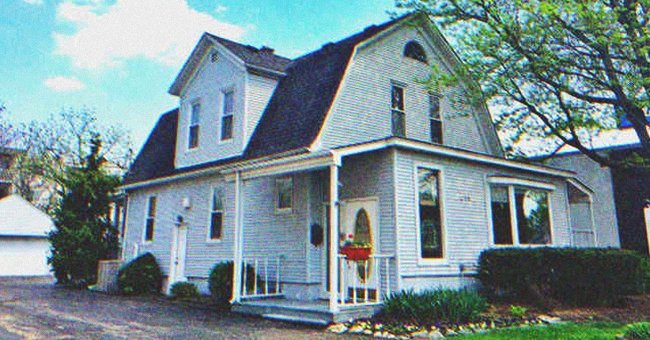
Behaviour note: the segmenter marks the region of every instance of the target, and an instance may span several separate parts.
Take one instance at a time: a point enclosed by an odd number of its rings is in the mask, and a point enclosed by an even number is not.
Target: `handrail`
[[[346,255],[338,254],[339,261],[339,284],[338,291],[339,299],[338,303],[342,306],[357,305],[374,305],[382,302],[382,288],[385,297],[391,295],[391,284],[390,280],[391,270],[391,261],[396,258],[394,254],[371,254],[368,260],[360,261],[356,261],[348,260]],[[363,269],[363,278],[360,278],[358,272]],[[352,272],[355,274],[348,274]]]

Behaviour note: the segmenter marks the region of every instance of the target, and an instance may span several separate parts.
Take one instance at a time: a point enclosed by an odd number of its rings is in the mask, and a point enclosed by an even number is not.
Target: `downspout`
[[[238,170],[235,174],[235,227],[233,252],[234,250],[233,259],[233,277],[232,296],[231,303],[236,303],[240,302],[242,281],[241,283],[242,273],[243,241],[243,237],[241,197],[241,174]]]

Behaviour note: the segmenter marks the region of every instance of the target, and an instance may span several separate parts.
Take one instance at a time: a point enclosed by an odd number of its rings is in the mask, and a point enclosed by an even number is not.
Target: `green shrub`
[[[624,338],[628,340],[646,340],[650,339],[650,322],[641,322],[637,323],[631,324],[625,327]]]
[[[622,296],[643,293],[646,267],[643,257],[632,251],[618,249],[588,248],[558,248],[542,247],[540,248],[511,248],[486,250],[480,256],[478,277],[486,291],[491,297],[503,297],[523,301],[544,304],[550,299],[569,305],[609,305],[617,303]]]
[[[217,263],[211,270],[209,278],[209,291],[215,302],[221,305],[229,304],[232,294],[233,268],[233,262],[231,261]],[[254,287],[255,275],[254,269],[251,265],[247,265],[246,272],[246,286],[249,290]],[[258,275],[258,289],[263,289],[262,279]],[[244,274],[242,270],[242,281]]]
[[[118,287],[121,292],[126,295],[155,294],[159,294],[162,287],[162,273],[158,264],[154,256],[150,253],[146,253],[131,261],[120,269],[118,276]]]
[[[193,283],[187,282],[176,282],[171,286],[170,293],[173,298],[178,299],[190,299],[198,297],[199,293],[197,287]]]
[[[515,305],[510,305],[509,310],[512,317],[517,318],[522,318],[525,316],[526,316],[528,310],[526,307]]]
[[[404,322],[410,322],[422,325],[432,324],[438,322],[444,322],[461,323],[479,320],[481,314],[488,306],[485,298],[475,292],[467,290],[459,290],[439,289],[437,290],[429,290],[417,293],[412,290],[398,292],[390,295],[385,301],[380,316],[391,321]]]

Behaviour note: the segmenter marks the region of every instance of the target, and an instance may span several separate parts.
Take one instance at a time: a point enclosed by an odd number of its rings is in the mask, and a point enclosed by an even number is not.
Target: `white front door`
[[[370,243],[372,249],[371,254],[377,253],[379,236],[378,231],[378,200],[375,198],[362,198],[343,201],[341,207],[341,221],[340,230],[343,237],[346,238],[351,234],[355,240]],[[374,300],[377,293],[377,275],[374,260],[367,261],[343,261],[343,281],[345,289],[344,292],[349,299],[356,298],[360,300],[366,298],[366,289],[368,292],[368,298]]]
[[[183,281],[187,280],[184,275],[186,251],[187,239],[187,227],[185,224],[181,224],[174,227],[171,254],[171,258],[168,289],[168,291],[175,282]]]

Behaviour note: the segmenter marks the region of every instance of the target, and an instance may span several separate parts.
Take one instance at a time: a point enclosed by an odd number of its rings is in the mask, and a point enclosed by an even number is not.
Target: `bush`
[[[121,292],[126,295],[155,294],[159,294],[162,287],[162,273],[158,264],[154,256],[150,253],[146,253],[133,260],[120,269],[118,277],[118,287]]]
[[[232,295],[233,267],[233,261],[230,261],[217,263],[211,270],[209,278],[209,291],[215,302],[221,305],[228,305]],[[254,286],[255,274],[254,268],[250,265],[247,265],[246,272],[246,285],[249,289]],[[258,277],[258,288],[262,287],[262,280]],[[242,273],[242,280],[243,278],[243,271]]]
[[[488,306],[485,298],[475,292],[467,290],[456,290],[440,289],[438,290],[430,290],[417,293],[412,290],[395,293],[391,294],[384,302],[383,308],[381,312],[381,317],[387,318],[391,321],[404,322],[410,322],[422,325],[432,324],[438,322],[464,323],[478,320],[481,314]]]
[[[626,326],[624,334],[624,338],[628,340],[645,340],[650,339],[650,322],[641,322],[632,324]]]
[[[502,297],[524,302],[531,302],[544,305],[551,299],[565,304],[582,306],[591,305],[609,305],[617,303],[622,296],[643,293],[646,267],[643,257],[632,251],[617,249],[589,248],[556,248],[545,247],[522,249],[518,248],[492,249],[484,251],[480,256],[478,277],[488,294],[493,297]]]
[[[515,305],[510,305],[509,310],[512,317],[517,318],[522,318],[527,315],[528,310],[526,307]]]
[[[172,297],[176,299],[192,299],[198,297],[199,293],[197,287],[193,283],[187,282],[175,282],[171,287],[170,292]]]

